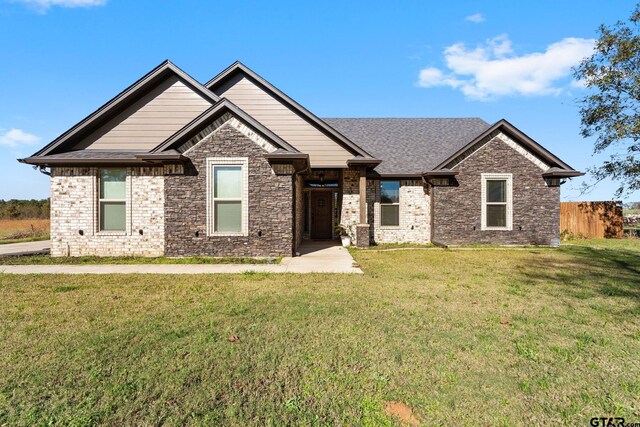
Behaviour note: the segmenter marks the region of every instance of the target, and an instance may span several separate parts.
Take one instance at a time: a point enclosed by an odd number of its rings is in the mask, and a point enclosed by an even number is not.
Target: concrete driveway
[[[28,242],[5,244],[0,244],[0,256],[15,255],[23,255],[44,253],[48,253],[50,249],[50,240],[40,241]]]

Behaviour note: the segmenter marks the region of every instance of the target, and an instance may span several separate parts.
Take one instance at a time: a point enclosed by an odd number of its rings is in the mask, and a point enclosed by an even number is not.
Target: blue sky
[[[0,0],[0,155],[0,198],[48,198],[48,178],[14,159],[29,155],[83,118],[162,61],[168,58],[203,83],[234,61],[239,59],[320,117],[480,117],[491,123],[504,117],[574,167],[583,170],[604,157],[592,157],[592,142],[580,137],[577,99],[584,91],[570,79],[569,68],[589,49],[599,24],[627,18],[634,7],[634,1],[548,1],[526,2],[502,1],[439,1],[235,2],[116,0]],[[589,194],[581,195],[579,178],[562,186],[562,200],[611,200],[617,185],[603,181]],[[640,193],[634,193],[625,200],[640,200]]]

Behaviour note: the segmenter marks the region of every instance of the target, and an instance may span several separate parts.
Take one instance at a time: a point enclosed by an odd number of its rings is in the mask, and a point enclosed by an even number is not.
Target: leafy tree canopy
[[[627,21],[619,21],[611,26],[600,25],[599,30],[599,37],[595,44],[594,53],[574,69],[574,77],[583,82],[589,91],[588,95],[580,100],[581,134],[585,137],[596,136],[594,153],[601,153],[610,148],[614,153],[600,165],[590,168],[589,172],[595,177],[597,182],[609,177],[621,184],[615,194],[619,196],[640,189],[640,2]]]

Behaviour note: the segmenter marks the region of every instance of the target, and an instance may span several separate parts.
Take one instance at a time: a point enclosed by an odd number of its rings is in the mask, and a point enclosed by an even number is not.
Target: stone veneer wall
[[[559,235],[559,215],[560,187],[548,187],[541,175],[546,164],[537,165],[514,148],[512,142],[502,134],[489,136],[489,141],[452,168],[460,173],[456,177],[459,187],[435,187],[433,195],[434,211],[434,241],[447,244],[531,244],[548,245],[557,244]],[[513,231],[481,230],[481,173],[511,173],[513,189]]]
[[[294,238],[293,233],[293,178],[291,174],[277,175],[263,156],[267,151],[241,132],[228,121],[211,135],[203,139],[184,153],[191,161],[185,167],[185,175],[170,175],[166,177],[165,186],[165,251],[168,256],[187,256],[198,255],[221,256],[290,256],[293,251]],[[206,230],[207,176],[205,165],[207,157],[248,157],[249,177],[248,193],[249,213],[248,236],[207,236]]]
[[[370,234],[373,243],[394,243],[399,242],[430,243],[430,197],[428,193],[428,187],[420,180],[400,180],[399,207],[399,226],[387,226],[383,227],[379,224],[381,220],[380,197],[380,180],[367,180],[367,190],[368,220],[371,225]]]
[[[56,257],[63,256],[160,256],[164,254],[164,180],[162,167],[143,167],[127,168],[126,191],[127,197],[126,232],[99,232],[98,227],[98,168],[76,167],[71,168],[53,167],[51,178],[51,255]]]
[[[340,215],[340,222],[341,224],[351,228],[352,243],[354,246],[357,242],[356,233],[356,226],[359,222],[359,178],[360,174],[359,170],[347,169],[343,171],[342,178],[342,199]]]
[[[303,192],[304,180],[300,175],[296,175],[295,180],[295,244],[294,251],[298,248],[302,242],[303,238],[304,226],[304,199]]]

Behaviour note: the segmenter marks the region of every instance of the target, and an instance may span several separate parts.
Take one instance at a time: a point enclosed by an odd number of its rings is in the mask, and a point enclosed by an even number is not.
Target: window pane
[[[100,199],[126,199],[126,171],[123,169],[104,169],[100,171]]]
[[[399,205],[381,205],[381,225],[386,226],[399,226]]]
[[[486,180],[487,190],[487,202],[494,202],[501,203],[506,202],[506,180]]]
[[[486,205],[486,212],[487,216],[486,221],[487,226],[492,227],[506,227],[506,205]]]
[[[219,198],[241,198],[242,176],[240,166],[214,166],[214,197]]]
[[[399,195],[400,181],[381,181],[380,185],[381,187],[381,203],[399,203]]]
[[[100,202],[100,230],[109,231],[125,231],[126,217],[126,202]]]
[[[214,230],[217,232],[241,232],[241,226],[242,222],[241,217],[241,202],[237,201],[216,201],[214,206],[215,214]]]

